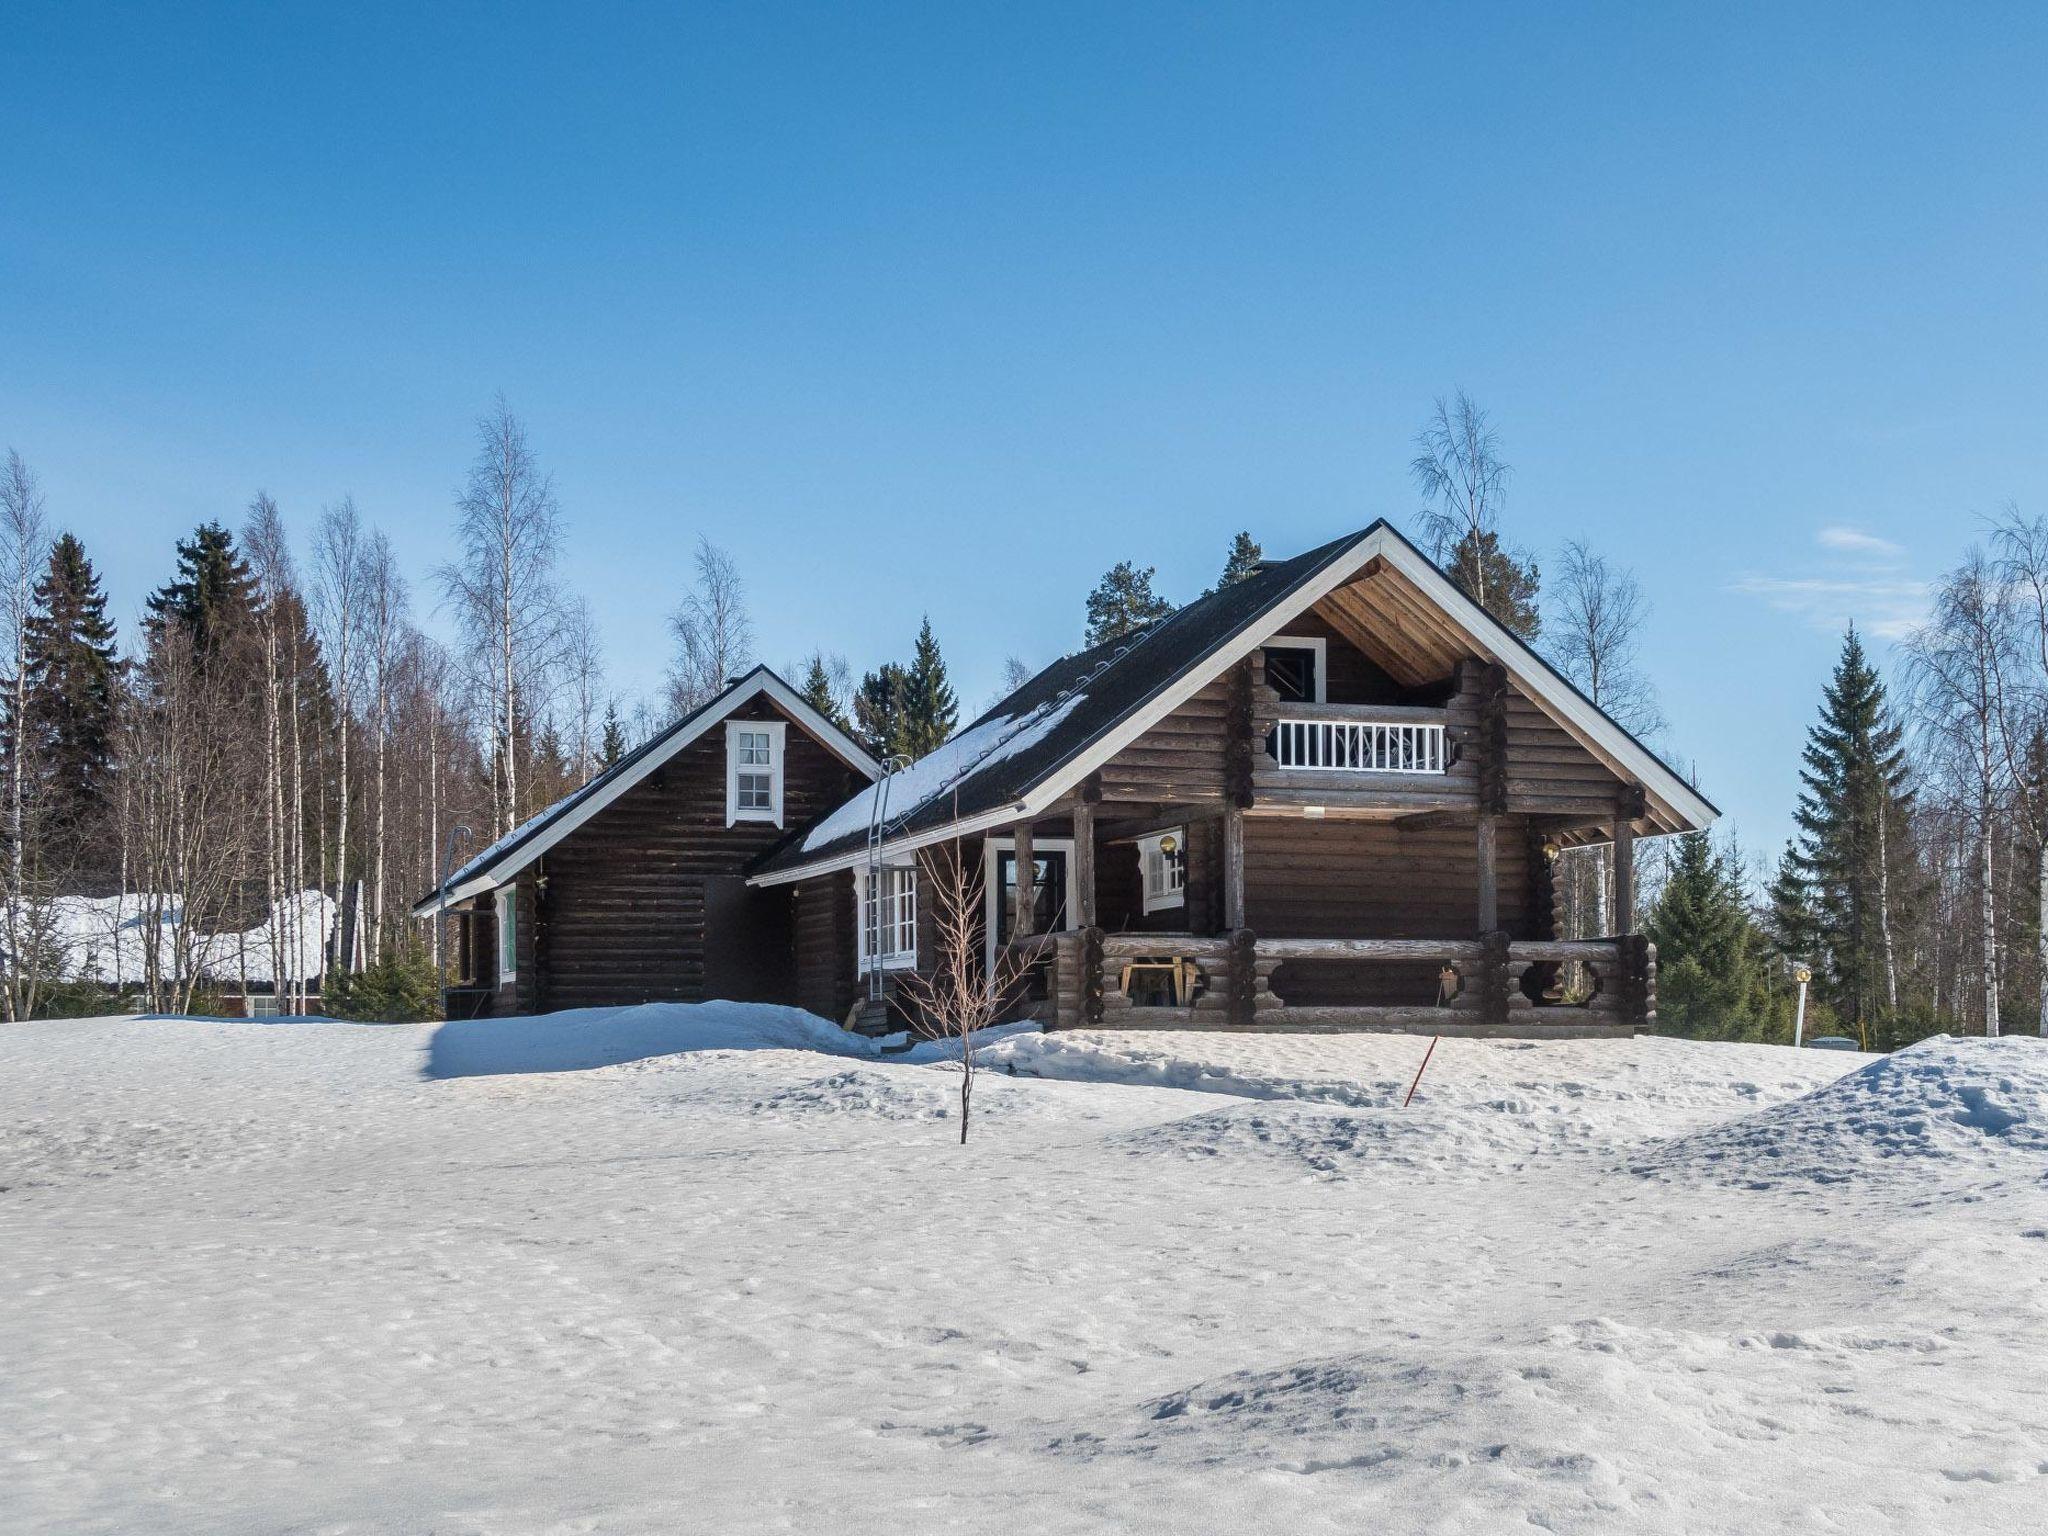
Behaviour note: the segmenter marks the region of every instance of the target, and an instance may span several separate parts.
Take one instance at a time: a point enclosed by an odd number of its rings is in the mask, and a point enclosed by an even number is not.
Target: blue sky
[[[1760,850],[1787,834],[1799,745],[1847,618],[1890,636],[1912,623],[1923,587],[2006,501],[2048,510],[2045,26],[2038,8],[1544,7],[118,7],[14,2],[0,22],[0,437],[41,471],[54,517],[86,539],[127,619],[168,567],[172,539],[270,489],[299,531],[344,492],[394,537],[429,607],[477,414],[503,389],[554,475],[573,535],[567,577],[598,606],[616,686],[654,689],[698,534],[729,547],[748,580],[764,658],[779,665],[821,643],[864,667],[903,652],[928,611],[970,710],[987,701],[1008,653],[1041,663],[1078,642],[1083,594],[1112,559],[1156,564],[1168,595],[1199,592],[1240,526],[1281,554],[1417,506],[1405,467],[1433,396],[1464,387],[1492,411],[1516,472],[1506,532],[1542,557],[1580,536],[1636,570],[1655,607],[1643,654],[1672,725],[1664,741]]]

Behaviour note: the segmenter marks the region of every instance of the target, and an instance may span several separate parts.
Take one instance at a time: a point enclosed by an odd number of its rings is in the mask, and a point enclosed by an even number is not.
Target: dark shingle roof
[[[961,732],[939,752],[954,750],[957,759],[938,773],[909,770],[892,787],[886,827],[889,839],[923,833],[1011,806],[1134,715],[1332,564],[1381,523],[1288,560],[1271,562],[1244,580],[1196,599],[1141,633],[1063,658],[1034,676]],[[754,875],[774,874],[833,859],[866,846],[868,791],[772,850],[751,870]],[[913,796],[900,799],[908,782]]]

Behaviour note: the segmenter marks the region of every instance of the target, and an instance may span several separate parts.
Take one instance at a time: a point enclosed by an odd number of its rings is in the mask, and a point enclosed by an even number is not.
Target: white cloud
[[[1821,528],[1813,538],[1818,550],[1803,561],[1789,558],[1779,574],[1746,574],[1732,584],[1731,590],[1760,600],[1776,611],[1801,619],[1816,629],[1838,634],[1852,622],[1866,634],[1893,640],[1904,638],[1925,621],[1931,598],[1931,584],[1911,574],[1902,545],[1850,526],[1837,524]]]
[[[1902,545],[1847,525],[1833,525],[1821,528],[1816,536],[1816,542],[1825,550],[1889,561],[1894,561],[1904,557],[1905,551]]]
[[[1864,633],[1888,639],[1901,639],[1924,622],[1929,607],[1930,583],[1903,577],[1875,577],[1864,579],[1823,576],[1779,577],[1750,575],[1736,581],[1731,590],[1761,599],[1774,610],[1801,618],[1814,627],[1834,634],[1854,622]]]

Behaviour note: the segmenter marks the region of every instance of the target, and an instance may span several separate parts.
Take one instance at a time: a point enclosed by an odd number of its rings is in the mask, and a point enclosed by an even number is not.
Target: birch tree
[[[669,620],[677,648],[669,677],[670,717],[678,720],[716,695],[753,661],[753,633],[745,602],[744,585],[732,557],[700,535],[695,558],[695,586]]]
[[[350,752],[355,693],[369,585],[366,535],[352,498],[323,510],[315,545],[316,613],[335,695],[336,797],[333,871],[334,925],[329,946],[330,964],[335,971],[346,971],[353,961],[344,942],[352,790]]]
[[[2036,926],[2037,1034],[2048,1040],[2048,520],[2023,518],[2017,507],[2008,506],[1993,530],[2000,570],[2010,595],[2014,646],[2000,659],[2009,660],[2013,675],[1999,680],[2006,706],[1999,711],[2008,776],[2015,787],[2015,809],[2024,824],[2036,858]]]
[[[1977,979],[1985,1034],[2000,1034],[1999,969],[1995,848],[1999,808],[2007,785],[2004,741],[2010,737],[1999,683],[2007,668],[2013,637],[2011,596],[1996,571],[1979,551],[1975,551],[1937,586],[1933,619],[1913,634],[1907,648],[1922,732],[1931,761],[1950,774],[1971,810],[1975,845],[1980,968]]]
[[[562,535],[560,510],[549,479],[539,469],[523,426],[501,395],[478,425],[479,450],[458,503],[460,558],[438,572],[440,585],[455,614],[467,663],[487,717],[485,732],[490,770],[494,835],[503,836],[521,819],[519,756],[523,714],[529,720],[558,656],[562,631],[561,599],[556,567]]]
[[[374,962],[381,953],[386,921],[386,877],[388,865],[389,805],[388,762],[394,674],[408,625],[408,589],[387,536],[381,530],[372,535],[365,551],[363,568],[368,706],[366,724],[371,737],[373,829],[370,840],[370,914],[365,930],[369,959]]]
[[[1581,540],[1567,543],[1553,583],[1545,630],[1553,661],[1591,701],[1633,734],[1648,735],[1663,725],[1654,693],[1637,664],[1640,634],[1649,606],[1633,573],[1612,565]],[[1566,903],[1579,937],[1603,935],[1616,926],[1609,919],[1613,848],[1603,845],[1567,853]]]
[[[46,939],[30,902],[32,757],[34,737],[28,723],[28,649],[35,585],[49,558],[50,544],[43,497],[37,477],[13,449],[0,469],[0,599],[0,635],[7,657],[5,724],[7,763],[6,940],[8,983],[1,996],[10,1022],[33,1011]]]

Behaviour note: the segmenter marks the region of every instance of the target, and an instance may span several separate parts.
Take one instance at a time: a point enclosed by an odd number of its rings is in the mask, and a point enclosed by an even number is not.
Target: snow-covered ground
[[[1411,1108],[1397,1106],[1426,1042],[1375,1036],[1014,1035],[985,1047],[973,1142],[956,1147],[946,1064],[874,1057],[861,1042],[787,1010],[652,1008],[453,1027],[97,1021],[0,1029],[0,1530],[233,1532],[908,1531],[2018,1531],[2048,1524],[2048,1045],[1937,1041],[1890,1059],[1672,1041],[1441,1044]]]

